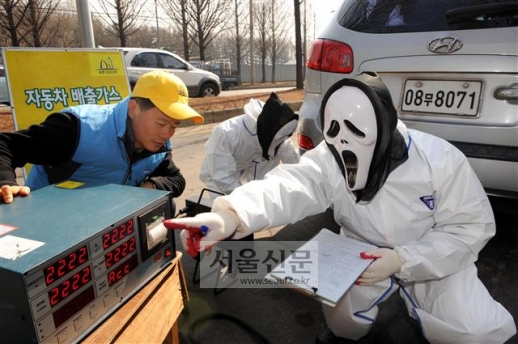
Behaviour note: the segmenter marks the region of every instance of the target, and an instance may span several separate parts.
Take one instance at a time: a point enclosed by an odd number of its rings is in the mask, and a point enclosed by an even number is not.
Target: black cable
[[[272,343],[264,336],[247,323],[240,319],[230,315],[221,313],[215,313],[202,316],[192,323],[189,328],[189,338],[193,344],[203,344],[194,338],[195,327],[200,324],[206,322],[219,319],[233,322],[240,326],[257,339],[259,343],[270,344]]]
[[[255,338],[257,339],[258,343],[271,344],[269,340],[259,332],[251,326],[242,320],[233,316],[227,314],[219,313],[215,313],[202,316],[196,320],[190,325],[188,335],[189,339],[192,344],[203,344],[194,338],[195,329],[198,325],[217,319],[230,321],[235,323],[241,327]],[[188,206],[181,208],[175,218],[176,218],[182,215],[186,215],[189,216],[189,213],[193,212],[192,207]],[[203,189],[198,202],[199,206],[202,195],[204,191],[211,191],[217,193],[219,193],[214,191],[206,189]]]
[[[180,216],[181,215],[188,214],[192,212],[192,207],[188,206],[185,207],[179,210],[178,214],[177,214],[173,217],[176,218]]]

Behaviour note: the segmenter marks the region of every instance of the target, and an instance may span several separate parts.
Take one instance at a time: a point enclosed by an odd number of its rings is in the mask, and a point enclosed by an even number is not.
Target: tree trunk
[[[262,83],[266,83],[266,57],[264,56],[263,55],[261,59],[262,67],[262,77],[261,81]]]
[[[36,4],[34,0],[29,0],[29,19],[31,27],[31,30],[33,42],[34,47],[41,47],[41,43],[39,35],[38,25],[37,14],[38,10]]]
[[[300,9],[300,0],[294,0],[295,14],[295,29],[296,51],[296,89],[303,89],[302,56],[301,32],[300,30],[301,26]]]
[[[239,27],[239,21],[238,4],[238,0],[234,0],[235,12],[235,17],[236,39],[236,67],[237,75],[239,78],[238,82],[240,82],[241,70],[241,39]]]
[[[126,41],[126,35],[124,31],[124,17],[121,11],[121,8],[119,7],[117,8],[118,22],[118,31],[121,44],[121,47],[126,47],[127,42]]]
[[[188,32],[188,27],[186,11],[186,2],[185,0],[181,0],[181,7],[182,29],[182,35],[183,43],[184,59],[188,61],[189,61],[190,57],[189,47]]]
[[[275,0],[272,0],[271,10],[272,32],[272,54],[271,58],[272,66],[271,77],[271,81],[272,83],[276,83],[275,72],[276,61],[277,47],[276,37],[275,12]]]

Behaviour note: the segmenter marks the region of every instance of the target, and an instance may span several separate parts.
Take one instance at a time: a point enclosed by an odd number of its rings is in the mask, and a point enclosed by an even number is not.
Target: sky
[[[313,0],[313,6],[315,14],[316,26],[316,35],[325,29],[328,23],[332,18],[334,14],[335,10],[338,10],[340,5],[342,4],[343,0]]]

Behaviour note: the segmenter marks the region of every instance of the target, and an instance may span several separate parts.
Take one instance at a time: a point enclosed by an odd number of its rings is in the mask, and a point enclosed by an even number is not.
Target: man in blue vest
[[[131,95],[117,104],[101,105],[82,105],[71,107],[50,115],[41,124],[33,125],[26,129],[13,132],[0,133],[0,168],[1,202],[12,203],[15,196],[26,196],[33,190],[65,180],[71,180],[88,183],[112,183],[171,191],[173,197],[180,196],[185,187],[185,179],[172,159],[170,139],[182,120],[192,120],[197,124],[203,123],[203,117],[188,105],[188,92],[186,86],[178,77],[165,72],[155,71],[141,75]],[[28,163],[33,165],[24,186],[17,186],[15,168],[22,167]]]

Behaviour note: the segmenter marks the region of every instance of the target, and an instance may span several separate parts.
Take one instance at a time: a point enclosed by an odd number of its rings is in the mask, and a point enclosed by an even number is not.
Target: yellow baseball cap
[[[162,112],[169,117],[178,120],[185,120],[189,119],[193,120],[195,124],[201,124],[205,121],[203,117],[188,105],[188,91],[183,81],[173,74],[162,71],[153,71],[144,74],[139,78],[133,90],[132,95],[134,97],[146,98],[152,101],[155,106]]]

